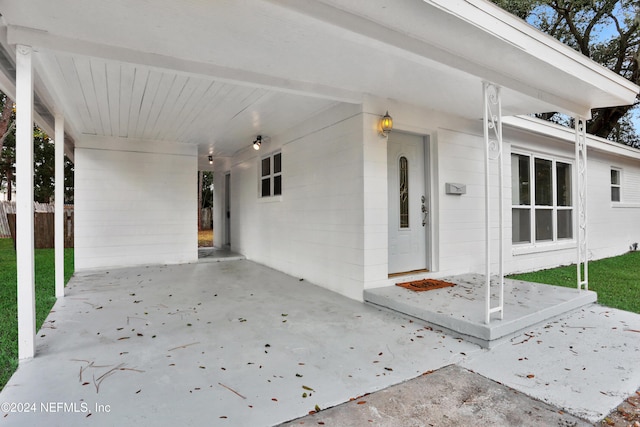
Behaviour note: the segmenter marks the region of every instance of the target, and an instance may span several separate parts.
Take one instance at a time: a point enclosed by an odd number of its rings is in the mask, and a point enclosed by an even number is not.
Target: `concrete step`
[[[597,301],[597,296],[595,292],[527,282],[505,279],[504,304],[504,315],[501,320],[498,313],[492,314],[490,324],[485,324],[485,298],[486,292],[483,274],[467,274],[439,279],[456,284],[456,286],[422,292],[415,292],[396,286],[364,290],[364,300],[368,303],[420,319],[449,333],[488,348],[525,332],[533,326]],[[492,306],[497,305],[499,298],[497,293],[498,287],[494,280],[491,287],[492,299]]]

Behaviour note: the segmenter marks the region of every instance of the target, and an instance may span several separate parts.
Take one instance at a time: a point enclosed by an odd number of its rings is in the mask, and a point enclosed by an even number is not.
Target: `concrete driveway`
[[[65,299],[59,300],[37,337],[37,358],[22,364],[0,395],[3,425],[169,425],[264,426],[275,425],[307,415],[311,410],[329,408],[453,364],[461,372],[472,371],[591,421],[600,419],[640,385],[640,316],[595,305],[540,326],[489,351],[440,332],[407,317],[357,302],[249,261],[236,261],[121,269],[76,275],[70,282]]]

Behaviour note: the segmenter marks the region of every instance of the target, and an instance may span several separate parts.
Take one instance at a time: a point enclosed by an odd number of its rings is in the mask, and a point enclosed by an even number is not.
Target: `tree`
[[[46,133],[37,126],[34,126],[34,201],[42,203],[49,203],[54,196],[55,182],[55,152],[54,145]],[[0,183],[7,188],[8,200],[11,200],[12,189],[15,185],[15,111],[13,101],[0,91],[0,101],[2,105],[2,115],[0,119]],[[73,164],[65,157],[65,172],[64,176],[65,198],[65,203],[73,203]]]
[[[491,0],[496,4],[525,20],[531,24],[634,83],[640,85],[640,7],[636,0]],[[640,97],[633,105],[594,109],[591,120],[587,122],[587,132],[599,136],[640,148],[640,136],[631,121],[632,113],[639,108]],[[554,121],[562,121],[555,112],[550,112],[539,116]]]

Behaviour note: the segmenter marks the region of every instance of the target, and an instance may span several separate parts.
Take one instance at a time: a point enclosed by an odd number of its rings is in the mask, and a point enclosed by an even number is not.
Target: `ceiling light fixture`
[[[379,130],[380,134],[384,137],[387,137],[389,133],[393,128],[393,120],[392,118],[387,111],[384,116],[382,116],[379,122]]]
[[[260,135],[259,134],[256,138],[256,140],[254,140],[253,145],[254,150],[259,150],[261,145],[262,140],[262,136]]]

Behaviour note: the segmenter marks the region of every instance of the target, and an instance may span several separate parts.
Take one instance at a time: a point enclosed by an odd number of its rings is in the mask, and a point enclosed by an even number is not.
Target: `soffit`
[[[0,0],[9,43],[27,43],[37,48],[37,70],[51,101],[66,113],[78,133],[188,142],[227,155],[250,141],[251,135],[279,132],[337,102],[359,103],[364,94],[406,102],[469,118],[482,116],[482,80],[490,80],[503,86],[503,110],[506,115],[558,110],[583,113],[594,105],[619,104],[624,97],[576,75],[583,72],[592,79],[598,73],[560,69],[545,59],[536,58],[532,53],[554,53],[536,44],[524,46],[517,43],[531,42],[528,35],[505,39],[506,29],[496,35],[482,26],[487,24],[470,22],[457,10],[448,10],[436,2],[415,0],[319,1],[201,0],[138,2],[115,0],[104,2],[34,0],[29,2]]]

